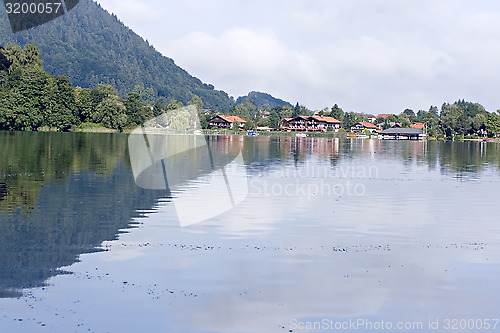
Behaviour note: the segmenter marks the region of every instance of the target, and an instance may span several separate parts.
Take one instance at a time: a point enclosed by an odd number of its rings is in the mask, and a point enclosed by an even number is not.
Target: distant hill
[[[246,98],[252,101],[259,107],[260,107],[266,104],[271,108],[277,106],[288,106],[293,107],[293,105],[281,99],[273,97],[269,94],[261,92],[253,91],[246,96],[240,96],[236,101],[237,104],[243,104]]]
[[[23,46],[27,43],[35,44],[40,49],[44,63],[44,69],[52,75],[66,75],[74,85],[93,89],[98,83],[112,84],[122,97],[132,90],[137,85],[142,85],[146,88],[152,88],[157,96],[164,96],[167,100],[174,99],[185,103],[191,100],[194,94],[201,97],[206,108],[212,107],[221,112],[229,111],[234,101],[226,92],[215,90],[211,84],[205,84],[175,64],[173,60],[160,54],[146,41],[120,22],[115,15],[111,15],[93,0],[80,0],[79,4],[67,14],[41,26],[20,33],[12,34],[6,12],[0,9],[0,44],[4,45],[9,41]]]

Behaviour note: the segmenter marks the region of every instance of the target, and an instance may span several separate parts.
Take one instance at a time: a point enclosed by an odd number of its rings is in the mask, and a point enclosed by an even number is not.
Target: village
[[[384,129],[381,123],[376,124],[376,120],[379,118],[387,119],[394,114],[366,115],[367,121],[361,121],[348,128],[344,128],[342,121],[338,120],[333,117],[320,115],[319,110],[312,115],[308,116],[303,115],[291,118],[283,118],[279,123],[279,128],[275,129],[268,126],[260,126],[250,129],[246,126],[247,121],[238,116],[226,115],[218,115],[208,120],[208,128],[215,130],[224,130],[243,131],[248,130],[248,135],[253,136],[259,135],[259,132],[285,132],[294,133],[298,137],[306,137],[310,134],[317,133],[345,133],[348,138],[357,138],[361,139],[370,138],[375,138],[391,140],[422,140],[428,137],[425,128],[425,124],[420,122],[411,123],[409,127],[404,127],[402,123],[395,121],[387,121],[383,123],[389,125]]]

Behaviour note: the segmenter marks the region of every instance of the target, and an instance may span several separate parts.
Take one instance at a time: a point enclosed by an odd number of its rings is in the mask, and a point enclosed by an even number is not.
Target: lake
[[[498,202],[500,191],[500,147],[499,143],[394,141],[323,138],[216,136],[179,136],[168,143],[173,147],[195,147],[188,152],[174,151],[165,160],[155,159],[155,142],[135,143],[127,134],[0,132],[0,332],[299,332],[360,331],[438,332],[454,329],[465,332],[500,330],[500,228]]]

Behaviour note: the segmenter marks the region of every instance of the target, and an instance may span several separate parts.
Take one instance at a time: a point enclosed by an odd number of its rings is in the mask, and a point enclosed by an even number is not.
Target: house
[[[209,120],[208,123],[209,127],[225,128],[228,129],[232,128],[233,124],[235,121],[239,122],[239,129],[243,128],[246,122],[245,120],[237,116],[217,115],[217,116]]]
[[[325,132],[329,129],[336,131],[341,127],[342,122],[332,117],[320,116],[299,116],[294,118],[285,118],[280,121],[280,129],[288,131],[320,131]]]
[[[372,133],[377,132],[381,130],[381,128],[371,123],[367,122],[358,122],[353,126],[351,127],[351,131],[354,132],[362,132],[366,130],[370,131]]]
[[[393,114],[380,114],[375,117],[377,118],[381,118],[385,119],[389,117],[390,116],[396,116]]]
[[[306,129],[306,124],[307,120],[311,117],[307,116],[298,116],[294,118],[285,118],[280,121],[280,127],[282,130],[293,131],[305,131]]]
[[[424,129],[424,124],[420,122],[416,122],[418,123],[412,123],[410,126],[411,128]]]
[[[374,123],[377,117],[378,116],[376,116],[372,114],[366,114],[366,116],[368,120],[370,123]]]
[[[335,131],[338,131],[342,124],[342,122],[332,117],[326,116],[312,116],[309,120],[309,125],[317,130],[321,130],[326,132],[328,128],[330,128]]]
[[[414,128],[390,128],[379,132],[379,138],[384,139],[395,140],[393,139],[402,140],[420,140],[425,139],[427,135],[426,135],[422,129]]]

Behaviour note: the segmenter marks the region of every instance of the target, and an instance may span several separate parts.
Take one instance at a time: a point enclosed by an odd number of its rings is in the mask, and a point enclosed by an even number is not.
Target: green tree
[[[179,109],[183,107],[183,103],[181,102],[176,101],[175,99],[171,99],[165,106],[165,111],[170,111]]]
[[[156,117],[160,116],[164,111],[164,108],[165,106],[161,98],[160,98],[156,100],[153,107],[153,116]]]
[[[127,96],[123,103],[126,108],[126,112],[128,119],[128,123],[134,125],[138,125],[142,124],[147,120],[153,118],[153,110],[147,105],[143,101],[138,93],[134,92],[130,92]]]
[[[238,131],[240,127],[240,122],[236,121],[235,120],[232,124],[232,130]]]
[[[155,101],[156,94],[153,88],[150,87],[146,88],[142,85],[135,85],[132,91],[133,92],[138,94],[144,103],[149,105],[153,105]]]
[[[463,135],[473,133],[478,130],[475,128],[483,126],[488,114],[483,106],[477,103],[466,102],[465,100],[460,100],[451,105],[445,103],[443,111],[441,113],[441,120],[445,127],[450,130],[447,132],[451,134],[456,133]]]
[[[487,115],[482,113],[477,113],[471,120],[472,130],[475,132],[477,132],[481,130],[481,129],[485,129],[485,124],[487,120]]]
[[[117,129],[121,131],[127,123],[127,119],[126,108],[122,101],[119,98],[117,94],[116,94],[105,97],[99,104],[96,109],[99,121],[102,125],[108,128]]]
[[[255,125],[253,121],[252,120],[248,120],[248,122],[247,120],[243,127],[244,130],[250,130],[255,129]]]
[[[439,117],[439,111],[437,106],[433,106],[431,105],[429,109],[429,113],[433,114],[434,116]]]
[[[305,106],[301,105],[297,102],[295,107],[293,110],[292,118],[294,118],[298,116],[307,116],[311,114],[310,110],[308,110]]]
[[[0,127],[5,129],[14,130],[36,130],[43,125],[47,98],[50,93],[50,80],[53,78],[43,70],[41,58],[39,59],[40,54],[35,45],[27,44],[24,49],[9,42],[2,52],[11,64],[7,73],[3,76],[8,79],[4,84],[4,88],[0,97]]]
[[[266,117],[268,118],[261,118],[256,122],[256,126],[263,127],[271,127],[270,117]]]
[[[231,115],[235,116],[239,116],[241,118],[245,120],[251,120],[250,112],[249,111],[246,105],[242,104],[238,104],[234,103],[231,111]]]
[[[394,115],[390,115],[386,118],[386,122],[397,122],[398,120],[396,116]]]
[[[274,112],[280,119],[285,118],[292,118],[293,116],[294,110],[295,109],[289,106],[274,106],[270,111],[270,115]]]
[[[335,105],[331,108],[330,116],[340,121],[343,121],[344,119],[344,112],[342,108],[340,108],[337,104],[333,104]]]
[[[489,113],[487,116],[486,122],[485,123],[485,127],[489,134],[495,136],[499,134],[500,132],[500,110],[496,110],[498,111],[495,113]]]
[[[270,112],[270,114],[268,118],[270,128],[279,129],[281,118],[278,112],[275,108],[272,108]]]
[[[405,128],[409,128],[411,123],[407,113],[404,113],[404,112],[398,116],[397,121],[401,123],[401,126]]]
[[[413,116],[415,116],[415,112],[411,109],[408,109],[408,108],[404,110],[403,113],[404,114],[408,116],[408,117]]]
[[[350,130],[350,128],[360,121],[360,116],[354,112],[350,111],[352,112],[345,113],[344,116],[343,123],[343,127],[347,129],[348,130]]]
[[[203,102],[201,98],[199,96],[195,95],[194,95],[191,100],[189,104],[192,105],[194,105],[197,109],[198,112],[203,111]]]
[[[50,80],[46,95],[44,124],[52,128],[54,128],[60,131],[64,131],[68,130],[79,122],[77,105],[75,99],[74,89],[67,78],[63,76],[59,76],[54,79]]]

